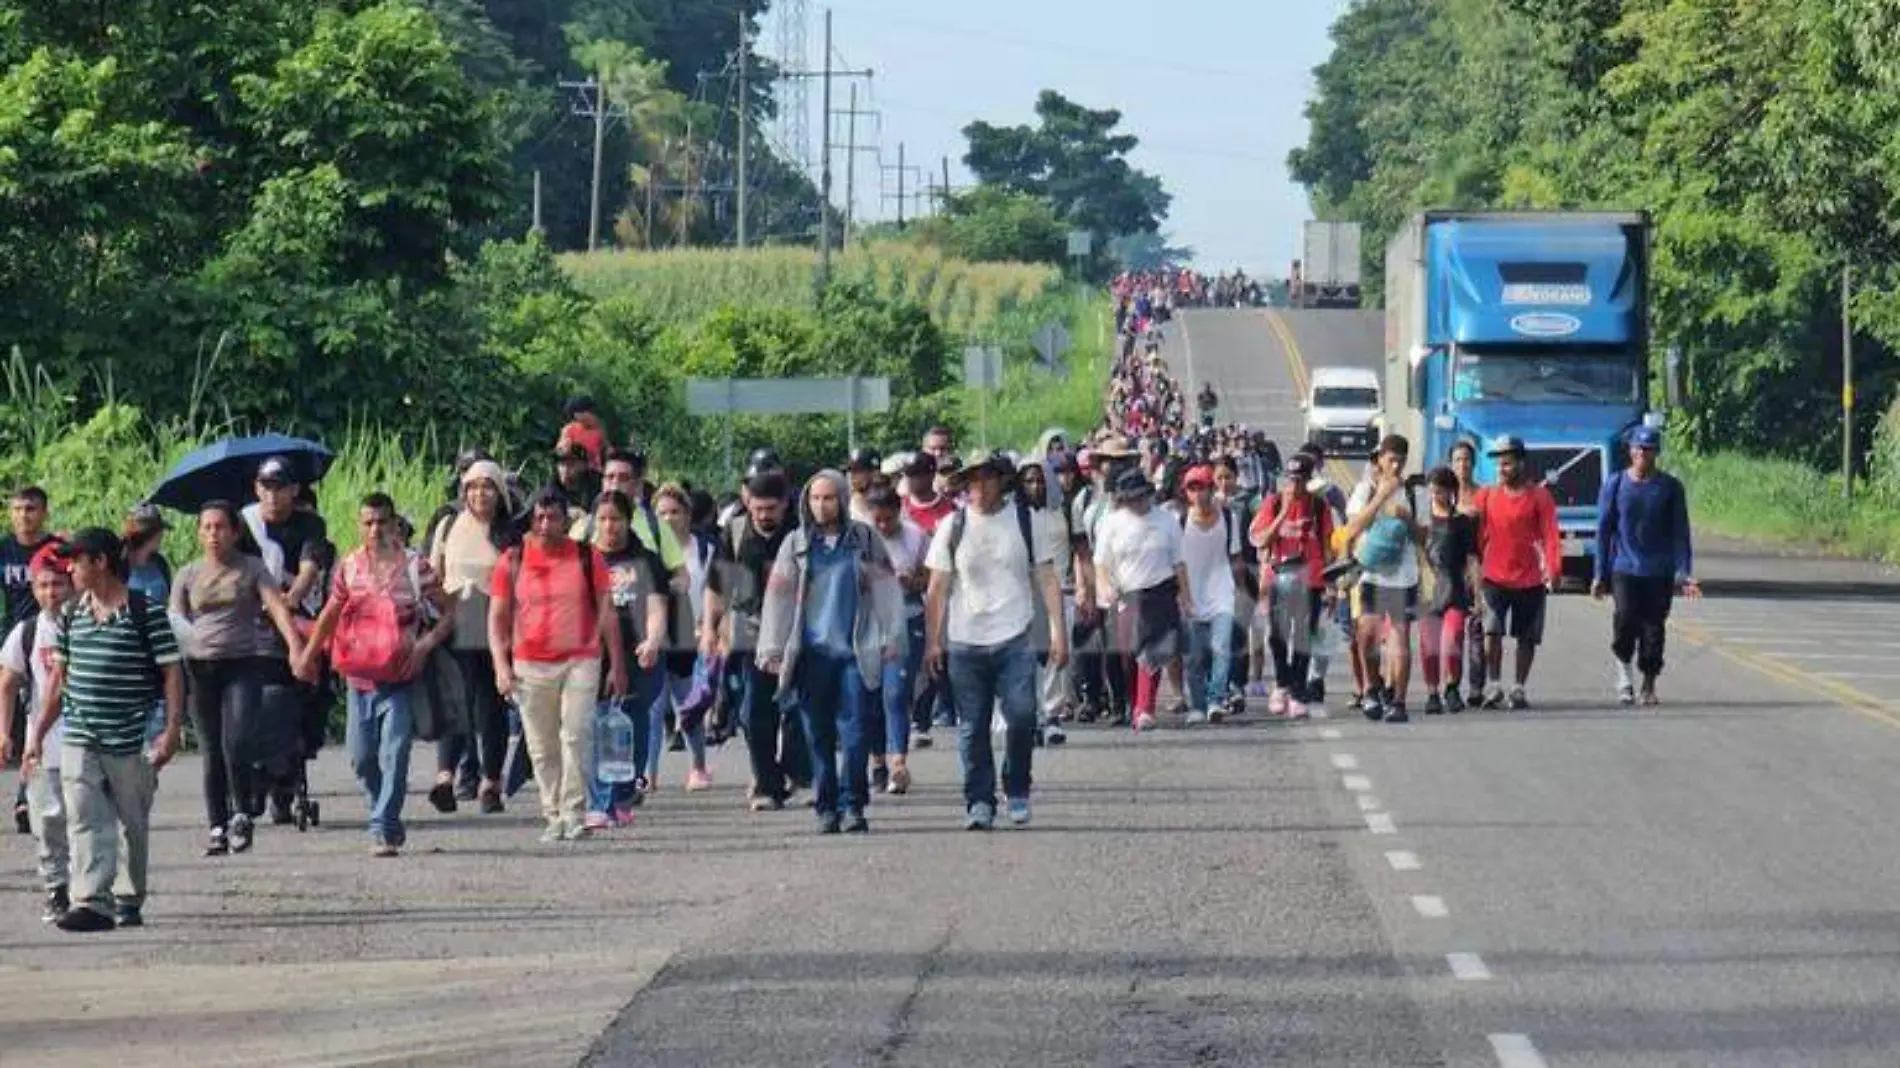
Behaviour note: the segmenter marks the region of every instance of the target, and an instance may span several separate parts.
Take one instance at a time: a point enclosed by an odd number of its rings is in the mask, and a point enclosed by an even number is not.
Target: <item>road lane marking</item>
[[[1513,1033],[1489,1034],[1488,1039],[1501,1068],[1547,1068],[1547,1063],[1527,1035]]]
[[[1413,895],[1411,899],[1411,903],[1420,916],[1426,918],[1439,919],[1448,917],[1449,911],[1447,906],[1442,897],[1431,895]]]
[[[1358,808],[1363,812],[1376,812],[1381,808],[1381,804],[1377,798],[1369,794],[1360,794],[1355,796]]]
[[[1725,635],[1738,644],[1754,647],[1789,646],[1815,646],[1825,644],[1835,644],[1831,642],[1825,643],[1817,639],[1758,638],[1733,635]]]
[[[1793,660],[1801,660],[1805,661],[1822,660],[1884,661],[1891,662],[1897,658],[1895,654],[1837,653],[1817,653],[1795,652],[1777,653],[1769,652],[1760,655],[1782,661]]]
[[[1336,728],[1323,728],[1319,733],[1321,738],[1325,740],[1339,740],[1342,736],[1341,731]]]
[[[1342,785],[1346,790],[1356,792],[1368,792],[1372,787],[1370,778],[1363,775],[1349,774],[1342,777]]]
[[[1463,981],[1481,981],[1490,980],[1493,976],[1479,955],[1475,953],[1465,952],[1448,953],[1445,958],[1454,978]]]
[[[1422,865],[1417,855],[1410,851],[1389,851],[1384,854],[1388,863],[1395,871],[1408,872],[1421,870]]]
[[[1334,768],[1340,770],[1355,770],[1359,768],[1359,762],[1355,755],[1347,754],[1337,754],[1332,757],[1331,761]]]
[[[1900,680],[1900,674],[1851,672],[1817,672],[1817,677],[1825,679],[1858,680]]]
[[[1368,828],[1371,833],[1381,835],[1390,835],[1398,833],[1392,814],[1383,812],[1369,812],[1364,815],[1364,819]]]
[[[1747,650],[1721,640],[1709,630],[1698,624],[1677,620],[1676,628],[1681,637],[1692,644],[1708,649],[1738,665],[1747,667],[1796,688],[1821,692],[1843,707],[1894,728],[1900,728],[1900,716],[1891,702],[1883,701],[1845,684]]]

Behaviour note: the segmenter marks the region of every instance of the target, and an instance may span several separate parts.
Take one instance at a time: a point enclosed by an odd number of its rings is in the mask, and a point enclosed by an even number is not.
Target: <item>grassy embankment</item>
[[[1854,501],[1844,502],[1839,474],[1826,474],[1798,462],[1726,453],[1695,455],[1685,453],[1665,456],[1665,465],[1682,479],[1689,492],[1692,521],[1698,532],[1825,552],[1900,562],[1900,502],[1878,485],[1858,484]]]

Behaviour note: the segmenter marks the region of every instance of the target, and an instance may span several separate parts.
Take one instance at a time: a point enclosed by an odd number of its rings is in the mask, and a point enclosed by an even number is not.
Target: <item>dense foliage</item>
[[[1805,0],[1357,0],[1333,27],[1334,54],[1317,70],[1309,142],[1288,161],[1295,178],[1308,186],[1322,215],[1365,223],[1366,274],[1377,289],[1384,243],[1405,214],[1422,207],[1645,208],[1655,213],[1653,319],[1657,348],[1679,343],[1693,365],[1693,403],[1680,419],[1688,443],[1700,448],[1741,448],[1820,462],[1839,458],[1841,268],[1854,267],[1861,442],[1892,398],[1897,374],[1887,353],[1900,339],[1900,288],[1895,256],[1900,234],[1900,66],[1891,45],[1900,26],[1900,4]]]

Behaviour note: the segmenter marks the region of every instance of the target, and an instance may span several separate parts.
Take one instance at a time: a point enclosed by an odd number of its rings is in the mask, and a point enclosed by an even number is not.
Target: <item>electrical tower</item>
[[[778,82],[775,87],[777,110],[775,123],[778,139],[802,174],[811,174],[813,157],[809,118],[810,107],[807,78],[790,78]],[[808,0],[777,0],[772,6],[776,13],[776,54],[774,59],[780,71],[791,72],[808,70]]]

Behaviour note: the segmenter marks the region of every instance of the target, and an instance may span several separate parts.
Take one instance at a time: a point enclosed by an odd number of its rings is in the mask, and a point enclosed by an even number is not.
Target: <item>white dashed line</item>
[[[1370,812],[1365,814],[1364,818],[1369,831],[1374,834],[1385,835],[1397,834],[1397,829],[1391,813],[1375,812]]]
[[[1390,851],[1385,853],[1385,857],[1391,867],[1396,871],[1407,872],[1421,870],[1422,865],[1417,855],[1409,851]]]
[[[1368,813],[1377,811],[1382,807],[1379,799],[1369,794],[1360,794],[1355,796],[1359,810]]]
[[[1463,981],[1482,981],[1492,979],[1492,975],[1478,954],[1464,952],[1446,954],[1446,960],[1454,978]]]
[[[1350,754],[1339,754],[1332,756],[1331,761],[1333,768],[1344,771],[1358,769],[1360,765],[1357,757]]]
[[[1437,919],[1448,917],[1449,913],[1447,905],[1441,897],[1428,895],[1415,895],[1410,899],[1413,906],[1421,917]]]
[[[1323,728],[1319,733],[1321,738],[1325,740],[1339,740],[1342,736],[1341,731],[1336,728]]]
[[[1528,1036],[1522,1034],[1500,1033],[1487,1036],[1502,1068],[1547,1068],[1547,1064]]]
[[[1342,777],[1342,784],[1345,789],[1354,792],[1366,792],[1372,788],[1371,780],[1367,776],[1355,774],[1347,774]]]

